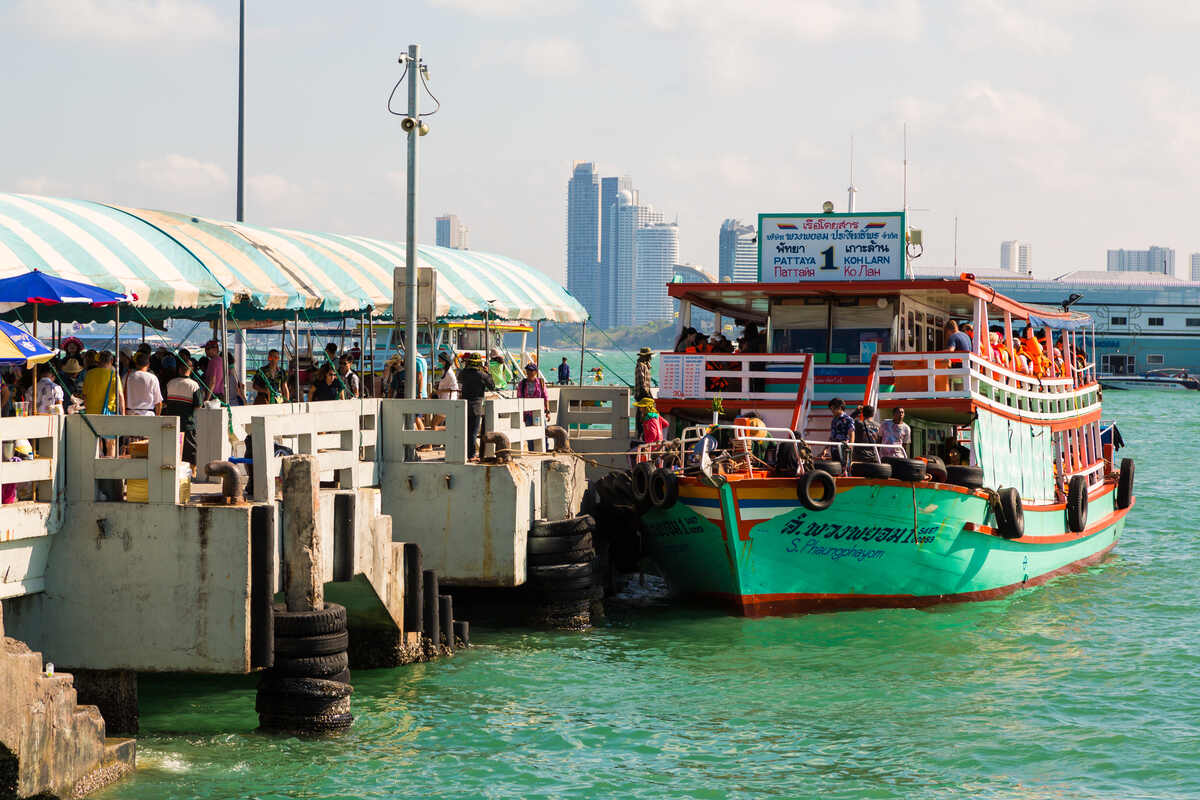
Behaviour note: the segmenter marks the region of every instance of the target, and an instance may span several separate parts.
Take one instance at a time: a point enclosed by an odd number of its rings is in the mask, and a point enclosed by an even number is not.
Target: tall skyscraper
[[[662,214],[647,206],[638,205],[633,190],[622,190],[618,192],[612,220],[612,271],[609,289],[610,315],[607,323],[609,327],[632,325],[635,318],[634,306],[636,294],[639,288],[637,282],[637,268],[638,230],[663,221]]]
[[[1200,281],[1200,253],[1193,253],[1190,258],[1190,279],[1193,281]]]
[[[1015,240],[1001,242],[1001,269],[1009,271],[1029,273],[1032,271],[1032,247],[1031,243]]]
[[[464,250],[468,249],[468,234],[469,230],[456,215],[446,214],[436,218],[436,242],[438,246]]]
[[[567,219],[567,248],[566,281],[568,291],[593,315],[597,314],[599,252],[600,236],[600,184],[598,174],[592,162],[575,162],[568,186]]]
[[[729,218],[722,223],[719,234],[718,279],[722,281],[753,282],[758,280],[758,258],[755,226],[741,223],[740,220]]]
[[[611,326],[613,311],[612,294],[614,262],[615,223],[617,198],[618,193],[622,191],[631,192],[636,204],[636,195],[630,177],[606,177],[601,179],[601,194],[600,261],[597,275],[599,290],[596,304],[597,310],[593,315],[602,326]]]
[[[1134,271],[1160,273],[1175,276],[1175,251],[1170,248],[1152,246],[1147,250],[1130,250],[1120,249],[1107,251],[1107,271]]]
[[[635,290],[633,294],[633,322],[640,325],[648,322],[669,319],[672,315],[672,304],[666,286],[672,281],[678,257],[678,227],[676,223],[659,222],[640,227],[636,230],[636,251]]]

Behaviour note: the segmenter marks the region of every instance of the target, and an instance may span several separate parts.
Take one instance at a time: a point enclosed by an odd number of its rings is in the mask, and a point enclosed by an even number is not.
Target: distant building
[[[718,275],[720,280],[738,282],[756,282],[758,278],[758,256],[755,226],[741,223],[740,220],[729,218],[722,223],[719,234]]]
[[[1170,248],[1152,246],[1147,250],[1130,250],[1120,249],[1107,251],[1107,271],[1123,272],[1128,271],[1160,273],[1175,276],[1175,251]]]
[[[1032,247],[1030,243],[1017,240],[1001,242],[1001,249],[1000,266],[1003,270],[1015,272],[1032,273]]]
[[[593,315],[597,315],[600,290],[598,283],[600,232],[600,184],[598,174],[592,162],[575,162],[568,185],[566,282],[568,291]]]
[[[617,195],[617,200],[612,215],[612,271],[609,287],[610,314],[608,321],[608,327],[633,325],[636,316],[634,311],[635,297],[638,291],[637,275],[638,229],[664,222],[662,214],[650,207],[638,204],[635,192],[622,189]],[[669,276],[663,282],[670,280]]]
[[[1200,253],[1192,253],[1190,260],[1190,277],[1193,282],[1200,282]]]
[[[438,246],[464,250],[468,250],[468,234],[469,230],[456,215],[446,214],[436,218],[436,242]]]
[[[596,311],[592,313],[595,321],[603,327],[611,326],[614,312],[613,295],[615,260],[615,243],[616,231],[615,227],[617,196],[619,192],[626,191],[632,193],[634,205],[637,201],[637,194],[629,177],[603,177],[601,181],[600,208],[601,223],[600,232],[601,241],[597,284],[601,288],[596,299]]]
[[[676,223],[659,222],[640,227],[636,230],[636,253],[635,286],[633,296],[634,324],[644,324],[648,322],[669,319],[672,315],[672,303],[666,287],[673,279],[676,264],[678,260],[678,227]]]

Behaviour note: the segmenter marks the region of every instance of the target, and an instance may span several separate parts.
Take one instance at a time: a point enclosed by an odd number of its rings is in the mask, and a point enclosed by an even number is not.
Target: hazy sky
[[[1039,275],[1103,265],[1106,247],[1174,246],[1181,277],[1200,238],[1195,219],[1200,181],[1200,93],[1196,92],[1195,42],[1200,34],[1200,3],[1186,0],[1076,2],[1072,0],[608,0],[346,0],[247,0],[247,220],[255,223],[403,238],[404,137],[384,103],[401,70],[396,58],[412,41],[422,45],[442,107],[422,143],[420,237],[432,242],[435,214],[455,212],[471,227],[471,247],[515,256],[557,277],[564,265],[566,183],[573,160],[596,160],[604,174],[631,175],[644,200],[680,222],[681,258],[714,270],[720,220],[764,212],[817,210],[826,198],[845,208],[851,134],[855,137],[858,210],[893,210],[901,205],[902,123],[908,122],[911,223],[925,230],[926,253],[919,267],[952,264],[954,217],[959,219],[959,264],[997,267],[1001,239],[1029,239]],[[1,132],[0,189],[76,197],[234,218],[237,2],[230,0],[4,0],[0,4],[0,85],[7,108]]]

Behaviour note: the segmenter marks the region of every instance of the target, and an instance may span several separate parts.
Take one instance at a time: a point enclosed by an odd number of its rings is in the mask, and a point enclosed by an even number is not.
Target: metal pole
[[[120,324],[119,303],[114,305],[114,321],[115,325],[114,336],[114,355],[117,371],[119,376],[120,339]]]
[[[540,328],[543,320],[538,320],[535,324],[535,363],[538,369],[538,374],[543,376],[540,360],[541,341],[540,340]]]
[[[244,0],[239,1],[239,57],[238,80],[238,124],[236,194],[236,220],[240,222],[244,221],[243,186],[244,162],[243,157],[244,139],[244,20],[245,4]]]
[[[586,331],[586,321],[583,321],[581,329],[581,348],[580,359],[579,386],[583,385],[584,366]]]
[[[416,216],[419,124],[419,96],[420,46],[412,43],[408,50],[408,115],[416,124],[408,133],[406,241],[406,269],[405,286],[407,297],[406,343],[406,377],[405,396],[409,399],[417,398],[417,337],[418,333],[417,284]]]
[[[299,312],[296,310],[293,329],[293,363],[295,371],[295,393],[293,397],[293,402],[297,403],[301,402],[300,366],[299,353]]]
[[[369,356],[370,392],[369,396],[373,397],[376,396],[375,378],[375,358],[376,344],[374,322],[373,316],[368,312],[367,319],[369,347]]]
[[[227,345],[228,343],[228,334],[226,308],[222,305],[220,311],[220,350],[222,382],[222,388],[225,402],[231,405],[230,380]]]

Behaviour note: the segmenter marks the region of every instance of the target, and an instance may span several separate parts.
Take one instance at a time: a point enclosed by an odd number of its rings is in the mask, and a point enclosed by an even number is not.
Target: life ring
[[[823,511],[832,505],[836,492],[836,484],[833,477],[826,470],[814,469],[801,475],[797,483],[797,496],[803,506],[811,511]]]
[[[1088,487],[1086,478],[1082,475],[1075,475],[1069,480],[1066,504],[1066,519],[1068,532],[1081,533],[1086,527],[1088,515]]]
[[[1019,493],[1015,487],[1001,488],[997,493],[998,497],[998,527],[1001,536],[1006,539],[1015,539],[1023,537],[1024,529],[1023,506]]]
[[[1121,462],[1117,485],[1115,501],[1115,507],[1120,510],[1129,508],[1133,503],[1134,461],[1130,458],[1124,458]]]
[[[665,510],[674,506],[678,498],[678,478],[674,472],[660,467],[652,473],[649,483],[649,498],[654,507]]]

